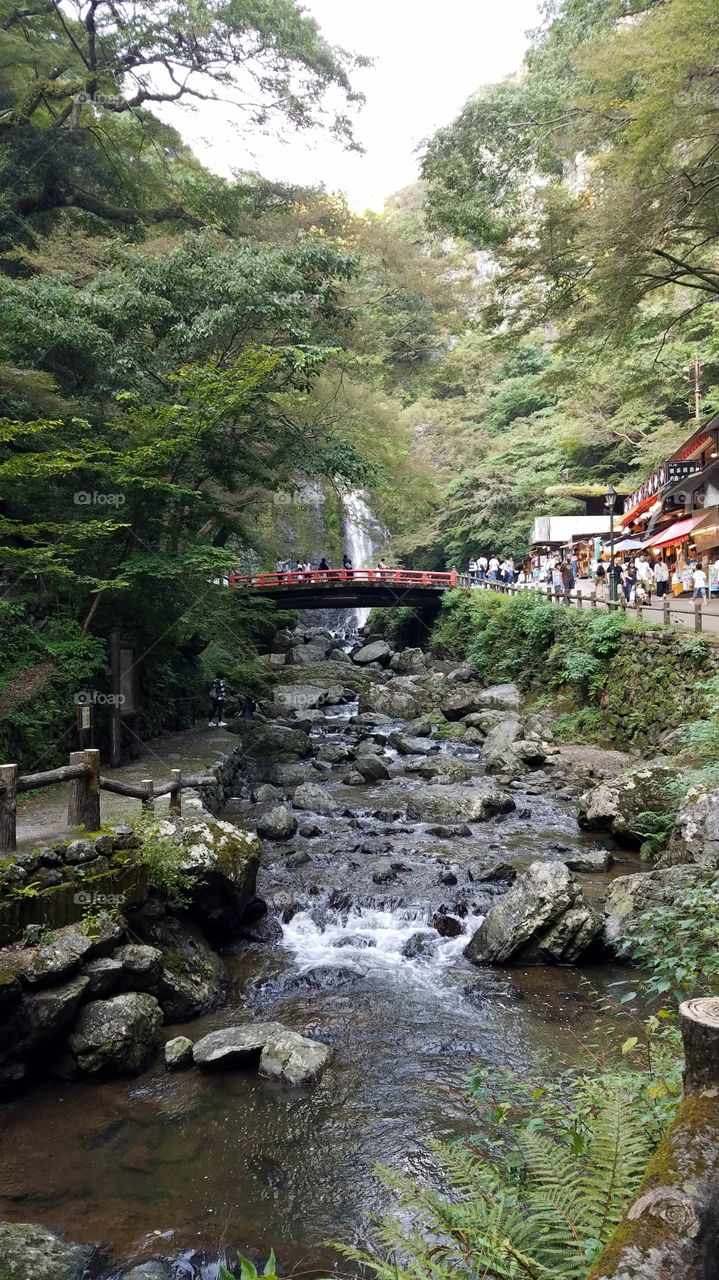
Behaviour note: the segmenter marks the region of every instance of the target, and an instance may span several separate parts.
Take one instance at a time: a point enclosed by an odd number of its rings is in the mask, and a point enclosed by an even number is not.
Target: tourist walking
[[[483,582],[486,578],[488,570],[488,560],[486,556],[482,555],[477,559],[477,574],[479,582]]]
[[[325,557],[323,556],[320,561],[318,568],[318,570],[322,572],[326,572],[330,570],[330,566]]]
[[[595,568],[595,592],[597,599],[604,600],[607,576],[605,568],[602,562],[598,561]]]
[[[351,558],[345,553],[342,559],[342,564],[343,570],[347,573],[348,577],[352,577],[353,565]]]
[[[654,576],[651,564],[646,556],[641,555],[636,565],[636,572],[637,584],[641,584],[645,595],[649,599],[651,599],[651,591],[654,584]]]
[[[488,576],[491,581],[495,581],[497,580],[500,567],[500,563],[497,557],[494,555],[489,559],[488,566]]]
[[[659,559],[654,566],[654,577],[656,585],[656,594],[658,598],[664,597],[667,593],[670,574],[668,564],[663,559]]]
[[[565,606],[570,604],[572,590],[575,584],[571,563],[565,559],[560,566],[560,574]]]
[[[208,727],[224,727],[226,723],[224,719],[224,707],[226,699],[226,688],[225,681],[221,672],[218,672],[215,676],[210,687],[210,701],[211,707],[209,724]]]
[[[702,599],[706,598],[707,580],[707,574],[701,565],[697,565],[693,572],[693,595],[694,599]]]
[[[709,571],[709,597],[714,593],[719,594],[719,555],[711,565]]]

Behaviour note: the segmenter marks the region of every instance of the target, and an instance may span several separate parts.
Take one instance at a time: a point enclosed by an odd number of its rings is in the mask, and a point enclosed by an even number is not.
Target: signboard
[[[77,726],[80,732],[91,730],[92,725],[92,705],[77,705]]]
[[[668,483],[674,483],[684,478],[701,470],[701,463],[699,459],[682,462],[671,462],[667,463],[667,479]]]

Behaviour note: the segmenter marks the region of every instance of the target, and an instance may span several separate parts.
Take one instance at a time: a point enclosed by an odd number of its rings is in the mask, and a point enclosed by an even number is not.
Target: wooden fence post
[[[0,854],[15,852],[17,846],[16,841],[16,807],[18,767],[16,764],[0,765]]]
[[[679,1008],[679,1021],[685,1052],[685,1066],[684,1081],[685,1093],[695,1093],[707,1089],[716,1091],[719,1086],[719,999],[711,996],[684,1001]]]
[[[664,596],[663,601],[663,625],[668,628],[671,624],[670,609],[670,600],[668,596]]]
[[[140,786],[147,791],[147,795],[142,801],[142,810],[149,815],[154,814],[154,781],[151,779],[145,779],[141,781]]]
[[[597,606],[597,597],[596,588],[593,588],[590,592],[590,605],[591,609],[596,610]]]
[[[72,827],[79,827],[84,824],[85,802],[85,792],[87,776],[70,779],[68,790],[68,802],[67,817],[68,825]],[[85,764],[85,751],[75,751],[70,753],[69,760],[70,765]]]
[[[694,600],[694,628],[696,632],[702,632],[701,598],[699,598]]]
[[[182,777],[180,769],[174,769],[170,771],[171,785],[173,789],[170,791],[169,804],[169,810],[171,814],[181,815],[181,797]]]
[[[101,791],[100,784],[100,751],[96,749],[86,749],[84,754],[87,770],[85,793],[85,805],[84,824],[87,831],[98,831],[101,825],[100,806]]]

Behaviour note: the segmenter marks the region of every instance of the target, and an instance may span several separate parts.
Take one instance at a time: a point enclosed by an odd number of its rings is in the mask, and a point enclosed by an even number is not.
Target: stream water
[[[177,1275],[215,1280],[218,1255],[234,1257],[234,1248],[259,1258],[274,1247],[284,1268],[321,1273],[340,1264],[326,1241],[366,1239],[368,1217],[390,1206],[373,1170],[378,1161],[423,1179],[433,1177],[427,1142],[466,1125],[461,1096],[468,1073],[475,1062],[509,1064],[522,1071],[540,1060],[549,1072],[582,1056],[582,1038],[594,1038],[602,1022],[579,969],[478,970],[462,954],[468,936],[502,886],[470,881],[467,868],[477,859],[534,856],[561,859],[573,847],[595,844],[577,829],[570,801],[548,785],[516,790],[516,812],[472,827],[469,835],[445,841],[401,817],[401,798],[427,785],[406,770],[409,761],[384,748],[392,780],[360,787],[343,786],[347,765],[326,763],[319,778],[338,803],[330,816],[299,815],[308,834],[266,848],[258,889],[271,906],[263,941],[239,938],[225,957],[233,979],[225,1007],[185,1027],[166,1027],[167,1038],[183,1030],[193,1038],[252,1015],[274,1018],[334,1046],[335,1061],[312,1089],[287,1090],[244,1072],[167,1074],[160,1063],[139,1079],[96,1084],[48,1082],[0,1108],[0,1218],[51,1224],[79,1241],[104,1240],[117,1260],[173,1256]],[[355,742],[353,703],[331,711],[312,734],[319,749]],[[231,800],[225,816],[241,825],[255,822],[263,809],[244,791]],[[459,938],[439,938],[427,925],[437,910],[452,911],[466,930]],[[441,749],[480,771],[479,752],[446,742]],[[596,967],[590,977],[597,991],[621,975]],[[375,882],[378,859],[397,867],[388,883]],[[607,877],[593,877],[591,889],[597,893]]]

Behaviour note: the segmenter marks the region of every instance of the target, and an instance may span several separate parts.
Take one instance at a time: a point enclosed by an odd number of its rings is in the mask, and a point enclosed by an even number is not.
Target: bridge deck
[[[399,569],[340,569],[316,570],[248,575],[231,574],[227,581],[232,589],[250,590],[254,594],[262,595],[288,608],[350,608],[359,607],[418,606],[459,585],[460,577],[457,571],[433,572]]]

